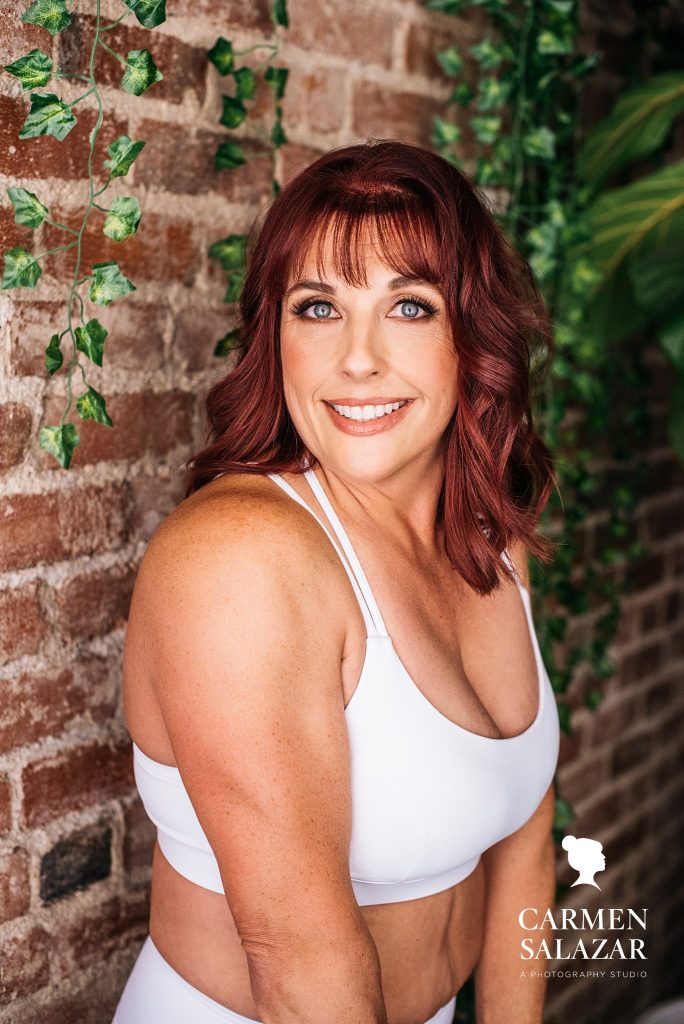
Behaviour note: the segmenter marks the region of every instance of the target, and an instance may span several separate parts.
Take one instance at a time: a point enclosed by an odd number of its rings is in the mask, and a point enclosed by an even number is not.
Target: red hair
[[[240,300],[241,346],[236,366],[210,388],[207,398],[209,443],[189,461],[188,496],[222,472],[301,472],[316,461],[296,432],[285,403],[279,338],[281,303],[290,275],[298,276],[313,245],[320,273],[322,240],[331,227],[334,271],[349,285],[367,285],[357,246],[364,230],[371,227],[385,263],[400,274],[424,278],[440,288],[458,353],[458,402],[446,433],[445,475],[437,514],[444,525],[447,556],[466,582],[483,595],[497,586],[502,569],[500,554],[516,539],[541,560],[549,561],[555,545],[534,530],[555,482],[551,453],[533,426],[531,407],[531,363],[545,366],[553,344],[548,315],[527,263],[507,240],[472,181],[444,158],[417,146],[393,140],[371,140],[327,152],[296,176],[257,219],[248,238],[246,275]]]

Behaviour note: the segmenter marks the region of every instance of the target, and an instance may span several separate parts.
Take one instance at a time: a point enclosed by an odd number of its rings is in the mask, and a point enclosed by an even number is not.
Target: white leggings
[[[148,934],[130,974],[118,1004],[112,1024],[224,1024],[255,1024],[254,1020],[237,1013],[217,1002],[197,989],[179,975],[161,955]],[[425,1024],[452,1024],[456,1005],[456,996],[439,1009]]]

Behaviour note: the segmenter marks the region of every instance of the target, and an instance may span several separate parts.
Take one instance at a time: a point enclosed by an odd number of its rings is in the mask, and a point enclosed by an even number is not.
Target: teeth
[[[396,403],[381,405],[349,406],[333,405],[333,408],[340,414],[355,421],[365,422],[379,418],[404,406],[407,401],[401,401]]]

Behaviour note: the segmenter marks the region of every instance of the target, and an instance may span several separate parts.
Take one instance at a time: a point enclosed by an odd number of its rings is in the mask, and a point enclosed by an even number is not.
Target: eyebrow
[[[336,289],[328,283],[322,281],[305,279],[295,283],[288,290],[285,295],[286,299],[294,292],[300,289],[307,289],[315,291],[321,291],[331,295],[335,293]],[[392,291],[401,289],[409,285],[425,285],[435,288],[437,287],[434,283],[420,277],[404,276],[399,276],[390,280],[388,284],[388,290]]]

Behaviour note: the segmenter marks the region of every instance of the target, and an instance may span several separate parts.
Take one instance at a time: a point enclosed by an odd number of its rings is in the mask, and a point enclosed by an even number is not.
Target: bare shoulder
[[[516,539],[508,547],[508,553],[524,587],[529,591],[530,589],[530,580],[528,556],[528,551],[523,541]]]

